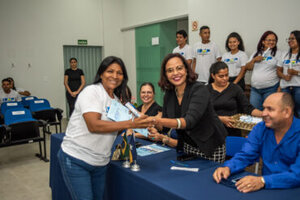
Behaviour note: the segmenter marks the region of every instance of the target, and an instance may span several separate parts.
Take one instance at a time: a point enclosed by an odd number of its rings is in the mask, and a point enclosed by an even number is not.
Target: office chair
[[[8,102],[4,102],[1,104],[0,113],[0,124],[4,124],[4,115],[6,111],[6,110],[14,108],[23,108],[23,104],[21,102],[15,101],[12,101]]]
[[[25,96],[27,97],[22,97],[22,102],[25,108],[29,108],[29,102],[38,98],[35,96]]]
[[[61,133],[62,131],[61,127],[62,113],[64,111],[58,108],[54,108],[50,107],[50,104],[48,100],[44,99],[37,99],[29,101],[29,108],[34,118],[38,120],[43,120],[47,122],[47,133],[51,134],[50,130],[50,126],[54,125],[55,127],[56,133],[58,133],[57,125],[58,126]]]
[[[24,144],[29,143],[35,142],[39,142],[39,154],[35,155],[46,162],[48,162],[46,151],[46,141],[45,132],[46,122],[32,118],[31,112],[25,108],[14,108],[6,111],[4,117],[5,125],[10,128],[9,133],[6,128],[6,139],[4,143],[0,144],[0,148],[1,147]],[[42,126],[43,128],[43,136],[41,136],[39,127]],[[44,157],[42,154],[42,150],[41,141],[44,145]]]

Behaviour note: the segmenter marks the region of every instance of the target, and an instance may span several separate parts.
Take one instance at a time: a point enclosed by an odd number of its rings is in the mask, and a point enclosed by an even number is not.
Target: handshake
[[[132,120],[132,127],[130,128],[150,128],[155,126],[159,124],[159,119],[161,118],[157,117],[150,116],[144,115],[140,115],[140,117],[134,118]]]

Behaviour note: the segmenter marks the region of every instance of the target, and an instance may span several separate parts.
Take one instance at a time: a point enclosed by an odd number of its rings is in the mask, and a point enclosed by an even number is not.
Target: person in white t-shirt
[[[19,93],[14,90],[11,89],[11,85],[10,80],[6,78],[2,80],[2,92],[0,92],[0,106],[3,102],[14,101],[21,101],[21,97]]]
[[[173,49],[173,53],[178,53],[182,55],[187,61],[188,65],[191,66],[192,60],[193,59],[192,54],[192,49],[187,43],[188,36],[185,30],[180,30],[176,32],[176,41],[178,45],[177,47]]]
[[[300,31],[296,30],[291,32],[289,37],[287,41],[290,47],[289,52],[283,54],[282,60],[281,61],[278,66],[277,71],[278,76],[281,78],[280,85],[281,89],[283,92],[287,92],[291,94],[294,100],[295,104],[295,114],[299,119],[300,115]]]
[[[248,57],[244,51],[244,46],[243,41],[241,37],[238,33],[234,32],[231,32],[227,38],[225,45],[227,52],[222,55],[222,61],[227,64],[227,65],[229,69],[229,82],[234,82],[232,83],[237,84],[244,90],[245,90],[245,82],[244,77],[246,72],[246,68],[245,66],[248,60]]]
[[[281,52],[277,48],[277,44],[278,38],[276,34],[272,31],[266,31],[261,37],[259,42],[257,46],[257,50],[251,56],[246,66],[246,70],[252,70],[251,83],[250,103],[256,108],[260,110],[263,110],[262,104],[267,97],[271,94],[277,91],[279,84],[279,79],[276,72],[277,67],[279,62],[281,58]]]
[[[209,70],[212,64],[216,62],[217,61],[221,61],[221,55],[218,47],[214,42],[210,41],[210,28],[207,26],[201,26],[199,34],[202,40],[201,42],[196,43],[193,47],[193,64],[192,69],[198,74],[198,78],[197,80],[201,82],[206,84],[208,82],[210,75]]]
[[[88,86],[80,93],[76,102],[74,111],[67,126],[66,135],[63,140],[60,150],[57,155],[61,167],[64,180],[67,187],[71,195],[72,199],[103,199],[105,181],[106,167],[110,160],[111,149],[115,139],[119,131],[130,128],[145,128],[154,125],[153,118],[144,115],[133,120],[118,122],[113,122],[107,117],[107,113],[112,101],[115,100],[124,102],[130,102],[130,97],[126,91],[128,78],[125,66],[121,59],[113,56],[109,56],[103,60],[98,69],[95,79],[94,84]]]
[[[21,96],[21,97],[30,96],[31,94],[30,92],[21,88],[16,88],[15,86],[14,79],[11,77],[6,78],[9,79],[11,83],[11,89],[12,89],[18,92]]]

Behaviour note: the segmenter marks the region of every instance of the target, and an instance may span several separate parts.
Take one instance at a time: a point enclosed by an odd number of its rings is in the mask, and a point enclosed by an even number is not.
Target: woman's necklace
[[[178,98],[182,98],[184,96],[184,92],[183,90],[182,94],[178,94],[178,92],[176,88],[175,91],[176,95]]]

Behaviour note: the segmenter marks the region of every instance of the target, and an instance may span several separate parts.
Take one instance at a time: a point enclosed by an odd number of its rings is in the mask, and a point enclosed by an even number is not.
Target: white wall
[[[0,52],[0,59],[1,79],[10,76],[14,78],[17,86],[29,90],[33,95],[46,98],[50,100],[51,106],[65,109],[65,90],[63,84],[63,76],[64,72],[63,61],[63,45],[77,45],[77,39],[87,39],[90,45],[103,45],[102,26],[102,21],[100,13],[100,0],[94,0],[85,1],[79,0],[53,0],[49,1],[45,0],[6,0],[0,2]],[[16,67],[11,67],[13,62]],[[27,64],[31,65],[30,69]]]
[[[101,11],[99,12],[103,13],[103,22],[104,26],[102,31],[104,36],[104,57],[112,55],[117,56],[122,58],[123,56],[123,42],[121,29],[122,25],[122,19],[123,13],[122,9],[123,5],[123,0],[99,0],[102,1]]]
[[[135,49],[136,51],[135,44],[135,32],[133,28],[132,30],[130,30],[123,32],[122,36],[123,42],[124,40],[123,51],[123,57],[122,57],[127,69],[128,77],[129,75],[129,80],[128,85],[132,92],[132,95],[136,98],[137,98],[136,93],[137,86],[136,83],[136,58]]]
[[[186,0],[124,0],[123,11],[123,21],[122,28],[132,27],[149,23],[162,20],[169,19],[180,16],[187,15],[187,11],[188,5]]]

